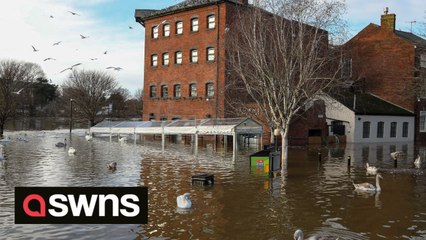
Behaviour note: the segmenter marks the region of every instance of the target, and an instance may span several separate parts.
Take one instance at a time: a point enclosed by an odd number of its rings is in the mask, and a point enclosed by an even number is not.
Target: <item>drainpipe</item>
[[[217,40],[216,38],[217,44],[217,48],[216,46],[217,52],[217,57],[216,76],[216,97],[215,110],[216,120],[218,117],[219,97],[219,81],[220,55],[220,12],[220,6],[219,1],[216,3],[217,7],[217,30]]]

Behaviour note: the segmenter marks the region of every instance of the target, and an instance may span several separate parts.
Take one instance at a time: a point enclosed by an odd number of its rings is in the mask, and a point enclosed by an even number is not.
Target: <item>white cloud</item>
[[[79,69],[112,71],[104,69],[109,66],[115,66],[124,68],[119,72],[111,71],[122,87],[129,89],[132,93],[138,88],[143,88],[143,28],[135,27],[129,30],[126,23],[114,25],[103,23],[101,16],[96,16],[92,9],[96,8],[96,4],[107,4],[110,0],[79,1],[73,0],[60,1],[54,0],[40,0],[36,1],[14,0],[2,5],[0,9],[0,28],[3,33],[0,42],[0,55],[2,59],[6,58],[39,63],[46,73],[48,79],[52,79],[54,84],[60,84],[68,76],[68,72],[60,73],[60,71],[76,63],[82,63]],[[48,57],[57,59],[55,61],[42,61]],[[40,50],[34,53],[31,46],[35,47]],[[81,40],[80,34],[90,37]],[[76,12],[81,16],[72,15],[69,11]],[[52,43],[63,41],[58,45],[53,47]],[[89,58],[97,58],[94,62]],[[108,54],[103,54],[106,50]]]

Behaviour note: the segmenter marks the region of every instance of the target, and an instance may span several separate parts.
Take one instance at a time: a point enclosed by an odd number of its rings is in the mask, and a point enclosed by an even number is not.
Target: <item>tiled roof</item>
[[[355,93],[357,94],[346,92],[348,93],[341,94],[337,96],[333,96],[335,99],[359,115],[382,115],[405,116],[411,116],[415,115],[411,112],[371,94],[367,93]],[[355,100],[355,109],[354,106],[354,98]]]
[[[397,30],[395,30],[395,34],[402,38],[403,38],[411,42],[416,45],[423,44],[421,45],[426,45],[426,40],[412,33],[408,32],[401,31]]]
[[[143,20],[165,14],[173,13],[178,11],[182,11],[196,7],[202,6],[205,5],[213,4],[217,2],[225,1],[229,2],[238,3],[238,0],[186,0],[182,2],[172,6],[159,10],[136,10],[135,17],[143,21]]]

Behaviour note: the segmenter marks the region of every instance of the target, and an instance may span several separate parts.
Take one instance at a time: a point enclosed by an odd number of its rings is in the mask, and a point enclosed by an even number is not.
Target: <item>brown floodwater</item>
[[[110,141],[109,137],[96,137],[91,143],[84,140],[84,130],[74,130],[71,140],[67,130],[6,132],[13,142],[3,143],[5,160],[0,162],[0,239],[292,239],[295,229],[302,229],[306,236],[329,236],[342,239],[426,239],[426,178],[422,169],[417,171],[412,163],[418,152],[424,157],[425,148],[408,144],[379,144],[290,148],[287,170],[271,179],[263,172],[250,168],[248,158],[256,149],[242,149],[234,163],[230,150],[225,155],[222,147],[204,143],[197,158],[189,145],[168,143],[164,155],[159,142],[145,141],[143,145],[139,142],[118,143],[116,136]],[[114,225],[88,224],[14,225],[14,189],[18,186],[147,186],[149,194],[149,224],[120,224]],[[352,183],[369,182],[375,184],[375,177],[366,173],[365,166],[367,162],[382,169],[381,194],[355,193]],[[214,173],[215,183],[212,187],[192,186],[191,176],[199,173]],[[176,196],[190,191],[193,205],[189,212],[176,209]],[[76,156],[68,156],[66,149],[55,147],[55,142],[64,141],[65,137],[77,151]],[[404,151],[403,157],[398,161],[396,170],[389,153],[396,150]],[[113,160],[118,163],[117,171],[111,173],[105,165]],[[347,166],[347,156],[351,156],[351,167]],[[29,141],[18,141],[18,136]],[[318,155],[321,151],[321,162]]]

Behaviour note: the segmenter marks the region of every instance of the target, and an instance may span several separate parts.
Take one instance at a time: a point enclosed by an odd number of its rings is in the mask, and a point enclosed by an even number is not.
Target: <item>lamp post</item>
[[[73,124],[73,105],[74,99],[71,98],[70,101],[70,133],[71,135]]]
[[[278,150],[278,142],[277,144],[278,140],[278,136],[280,135],[280,130],[277,128],[275,128],[274,131],[274,136],[275,140],[274,138],[275,146],[275,152],[279,151]]]

